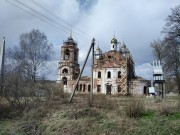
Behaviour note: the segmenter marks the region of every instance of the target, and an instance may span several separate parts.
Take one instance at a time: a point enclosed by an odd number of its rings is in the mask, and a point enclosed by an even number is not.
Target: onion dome
[[[74,42],[73,38],[71,37],[73,36],[71,36],[67,38],[67,42]]]
[[[101,49],[100,50],[99,45],[96,49],[96,51],[100,51]]]
[[[117,44],[118,42],[116,38],[114,37],[111,41],[111,43]]]
[[[100,59],[102,55],[102,51],[99,47],[99,45],[96,49],[95,56],[96,54],[96,59]]]
[[[69,36],[65,42],[64,40],[64,44],[67,45],[73,45],[77,46],[77,42],[75,41],[74,40],[70,34],[70,38]]]
[[[130,53],[129,49],[127,48],[124,42],[123,43],[120,49],[121,54],[122,53]]]

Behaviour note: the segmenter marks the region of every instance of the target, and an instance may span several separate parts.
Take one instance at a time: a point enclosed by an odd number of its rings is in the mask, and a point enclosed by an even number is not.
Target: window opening
[[[107,76],[107,78],[111,78],[111,73],[112,72],[108,71]]]

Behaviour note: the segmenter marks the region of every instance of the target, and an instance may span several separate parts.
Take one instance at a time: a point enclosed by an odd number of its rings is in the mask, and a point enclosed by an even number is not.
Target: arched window
[[[62,70],[62,73],[68,73],[68,70],[66,68]]]
[[[107,73],[107,78],[111,78],[111,72],[109,70]]]
[[[118,71],[118,78],[121,78],[121,71]]]
[[[101,72],[99,70],[98,74],[98,78],[101,78]]]
[[[82,91],[82,84],[80,84],[80,91]]]
[[[66,49],[64,55],[64,59],[67,60],[68,60],[70,56],[70,52],[69,49]]]
[[[67,85],[67,78],[65,77],[62,78],[63,84],[63,85]]]
[[[88,92],[92,91],[91,90],[91,85],[89,83],[88,88]]]
[[[86,89],[86,85],[84,83],[83,87],[83,91],[84,93]]]

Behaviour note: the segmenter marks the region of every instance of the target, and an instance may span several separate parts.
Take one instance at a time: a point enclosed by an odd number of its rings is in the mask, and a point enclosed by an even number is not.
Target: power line
[[[24,9],[19,6],[18,6],[13,3],[8,1],[9,0],[3,0],[10,4],[20,9],[21,10],[22,10],[27,13],[37,18],[42,21],[47,23],[52,26],[62,30],[61,28],[60,28],[53,24],[48,22],[48,21],[45,20],[36,15],[35,15]],[[64,30],[62,31],[66,32],[68,31],[64,31]]]
[[[48,13],[62,21],[64,23],[76,30],[87,36],[87,37],[92,39],[93,37],[86,33],[75,27],[73,27],[73,25],[63,19],[55,14],[51,11],[46,8],[37,2],[33,0],[28,0],[34,4]]]
[[[18,1],[20,0],[14,0],[21,5],[22,5],[31,11],[32,11],[38,15],[36,15],[30,12],[19,6],[18,5],[8,1],[9,0],[3,0],[14,6],[33,16],[39,19],[44,22],[48,23],[48,24],[61,30],[65,32],[65,33],[69,33],[69,30],[67,30],[68,28],[59,23],[58,23],[52,19],[48,17],[34,9],[28,6],[22,2]],[[52,12],[48,10],[33,0],[29,0],[32,2],[37,6],[46,11],[47,12],[48,12],[55,17],[56,17],[62,21],[66,24],[70,26],[72,26],[71,24],[65,21],[61,18],[56,15]],[[84,32],[81,31],[76,28],[75,27],[76,31],[78,31],[86,35],[87,37],[85,38],[89,40],[90,38],[92,36],[90,36]],[[80,39],[84,39],[81,37],[83,36],[76,33],[75,36],[76,37],[79,39],[78,37],[80,37]],[[101,44],[101,46],[102,46],[107,49],[108,49],[105,45]],[[43,20],[42,18],[43,16]],[[89,38],[87,38],[88,36]],[[61,27],[58,27],[59,26]]]
[[[17,1],[19,3],[23,5],[31,10],[32,10],[38,14],[39,14],[47,19],[60,26],[64,29],[67,30],[65,29],[69,29],[67,27],[62,25],[63,24],[58,23],[50,18],[46,16],[34,9],[19,1],[20,0],[14,0]],[[41,5],[41,7],[36,3],[34,4],[47,12],[50,12],[53,16],[58,17],[59,20],[61,18],[57,16],[55,14],[48,10],[44,8],[43,9]],[[75,34],[81,37],[85,34],[82,35],[79,35],[78,33]],[[91,38],[87,38],[88,40]],[[32,2],[31,0],[30,2]],[[70,26],[72,26],[71,24]],[[85,36],[84,38],[86,38]],[[62,20],[63,19],[61,19],[61,20]],[[65,21],[64,20],[64,22],[65,22]],[[66,21],[66,23],[67,23],[67,22]],[[87,34],[86,33],[86,35],[87,35]]]
[[[71,28],[73,25],[64,20],[58,16],[56,15],[52,12],[41,5],[33,0],[28,0],[40,8],[49,13],[55,17],[59,19],[65,23],[66,24],[70,26]],[[88,35],[88,41],[91,37],[92,40],[92,36],[91,36],[84,32],[76,28],[73,29],[77,29],[75,30],[81,32],[81,33],[86,35],[87,37]],[[75,34],[78,35],[82,38],[82,36],[77,33]],[[104,45],[101,46],[106,47],[104,48],[109,49]],[[35,10],[31,8],[33,11]],[[65,27],[63,25],[60,26]],[[36,11],[36,12],[40,13],[37,11]],[[40,14],[42,15],[41,12]],[[19,0],[15,0],[17,1]],[[27,5],[26,7],[28,7]],[[65,29],[67,29],[66,27]]]
[[[28,6],[22,2],[18,1],[20,0],[15,0],[15,1],[29,9],[33,11],[39,15],[43,17],[49,21],[50,21],[56,24],[56,25],[60,25],[63,29],[65,29],[64,31],[67,31],[66,28],[53,20],[52,19],[47,17],[47,16],[44,15],[32,8]]]
[[[17,3],[22,5],[31,11],[35,12],[37,15],[33,14],[33,13],[28,11],[14,3],[10,2],[7,0],[5,0],[5,1],[14,6],[20,9],[21,10],[22,10],[27,13],[39,19],[44,22],[48,23],[48,24],[61,30],[66,33],[69,33],[69,31],[67,30],[68,29],[62,26],[58,23],[42,14],[32,8],[17,0],[15,0]],[[74,36],[78,38],[78,37],[77,33],[76,35]],[[81,36],[79,36],[79,37],[83,37]]]

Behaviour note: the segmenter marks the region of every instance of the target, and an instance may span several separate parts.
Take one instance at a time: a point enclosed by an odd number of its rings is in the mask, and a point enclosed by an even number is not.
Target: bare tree
[[[25,71],[26,69],[27,76],[35,82],[36,80],[37,79],[41,77],[41,76],[40,72],[46,68],[46,64],[50,57],[52,53],[52,45],[48,43],[48,41],[46,35],[38,30],[33,29],[30,33],[25,33],[21,34],[20,39],[20,47],[19,45],[20,50],[19,55],[20,53],[23,57],[23,62],[20,64],[23,64],[24,68]]]
[[[155,56],[157,60],[161,60],[163,63],[164,69],[167,75],[175,80],[179,93],[180,96],[180,62],[179,55],[180,39],[180,4],[173,9],[171,9],[172,11],[171,15],[170,15],[167,17],[165,26],[163,29],[162,33],[164,34],[164,38],[161,40],[157,40],[151,43],[151,47],[153,48],[154,57]]]
[[[180,5],[176,6],[176,7],[171,9],[172,11],[171,15],[170,15],[167,17],[165,27],[163,29],[162,34],[163,32],[166,36],[166,41],[167,39],[170,40],[178,40],[176,41],[180,42]]]
[[[37,78],[39,78],[41,74],[39,72],[45,69],[46,62],[48,61],[52,53],[52,45],[48,43],[47,37],[46,37],[44,33],[42,33],[38,30],[33,30],[29,33],[25,33],[20,36],[20,45],[16,46],[12,49],[7,49],[6,51],[5,68],[5,75],[3,87],[3,97],[9,102],[12,107],[23,109],[27,106],[31,97],[35,97],[39,98],[34,94],[36,94],[36,90],[40,90],[42,88],[48,94],[45,94],[47,95],[48,99],[51,94],[51,88],[41,87],[45,85],[40,85],[40,83],[33,83],[35,82]]]
[[[155,40],[151,43],[152,50],[153,48],[153,53],[156,59],[162,61],[164,56],[164,52],[163,49],[164,51],[164,46],[163,41],[162,41],[159,39]]]

